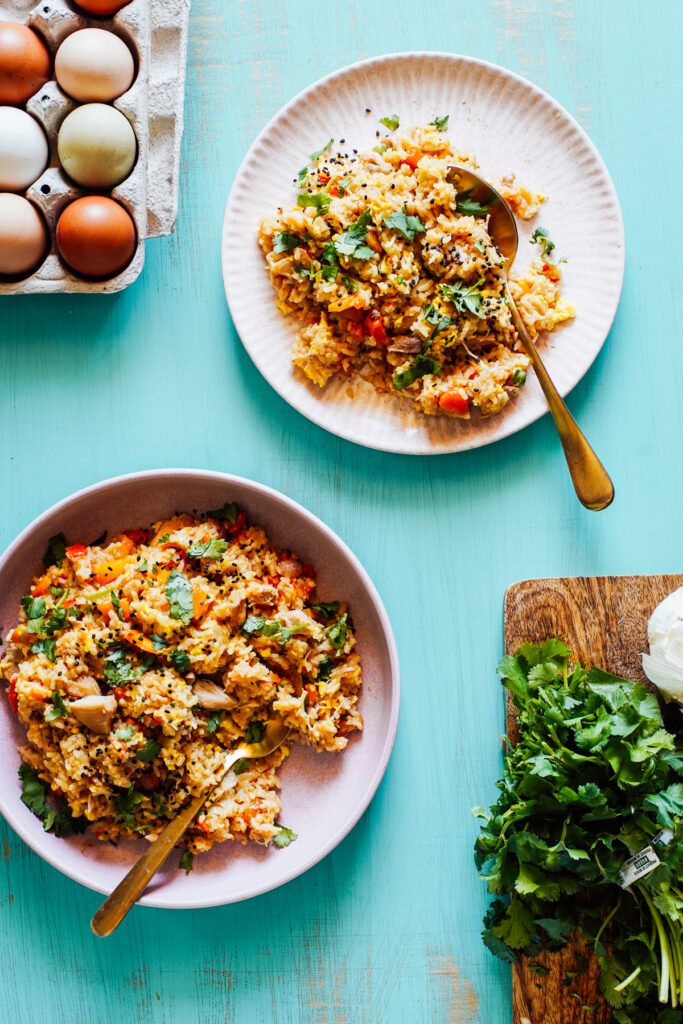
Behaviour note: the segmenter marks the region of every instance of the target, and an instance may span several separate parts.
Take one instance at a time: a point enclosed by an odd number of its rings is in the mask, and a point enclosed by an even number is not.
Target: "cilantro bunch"
[[[519,742],[506,750],[504,775],[497,783],[501,795],[490,811],[474,809],[482,824],[475,846],[475,862],[494,899],[485,918],[484,942],[496,956],[513,963],[520,952],[532,957],[543,949],[557,950],[566,945],[572,932],[578,929],[594,949],[601,968],[600,988],[621,1024],[682,1024],[683,988],[683,733],[665,728],[657,697],[642,687],[597,669],[573,665],[571,652],[555,638],[538,647],[527,643],[501,661],[498,669],[519,713]],[[624,889],[620,870],[626,860],[650,846],[661,863]]]

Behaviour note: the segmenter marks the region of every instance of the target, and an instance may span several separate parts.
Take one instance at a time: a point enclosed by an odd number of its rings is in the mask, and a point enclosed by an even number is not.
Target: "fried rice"
[[[264,722],[275,710],[292,728],[287,744],[262,759],[238,762],[187,832],[184,845],[191,854],[207,850],[216,842],[233,840],[286,845],[296,834],[276,822],[280,810],[278,768],[288,755],[291,741],[310,745],[319,751],[342,751],[363,722],[357,706],[362,677],[349,610],[343,602],[318,603],[314,570],[291,553],[275,549],[260,526],[250,525],[232,503],[204,516],[178,515],[147,530],[129,530],[107,542],[66,546],[61,536],[52,539],[46,573],[36,578],[22,601],[18,625],[9,632],[0,672],[9,685],[9,700],[28,736],[22,751],[23,800],[57,833],[88,826],[99,840],[115,840],[120,836],[154,838],[190,796],[204,791],[219,779],[226,750],[260,738]],[[39,797],[42,783],[65,805],[63,813]]]
[[[313,383],[323,388],[334,374],[361,376],[381,392],[402,396],[423,414],[469,418],[472,408],[486,416],[500,412],[524,382],[529,361],[520,347],[505,297],[504,260],[487,232],[488,213],[446,180],[449,166],[477,169],[475,157],[454,148],[444,131],[428,125],[389,135],[368,153],[336,152],[331,142],[299,173],[297,203],[264,217],[257,231],[282,313],[302,320],[291,355],[294,365]],[[573,308],[561,297],[559,263],[552,262],[546,232],[540,229],[541,255],[535,255],[526,271],[510,280],[512,294],[532,338],[575,316]],[[519,219],[534,219],[546,196],[528,191],[511,176],[493,183]]]

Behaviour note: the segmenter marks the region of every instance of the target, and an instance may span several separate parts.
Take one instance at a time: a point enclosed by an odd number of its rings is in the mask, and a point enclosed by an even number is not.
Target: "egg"
[[[135,253],[137,241],[135,224],[131,216],[121,204],[105,196],[87,196],[75,200],[64,209],[57,223],[56,236],[58,250],[63,259],[72,269],[84,276],[102,278],[113,277],[125,267]]]
[[[135,70],[132,54],[125,42],[113,32],[95,28],[86,28],[71,34],[61,44],[55,58],[55,75],[60,86],[68,95],[82,102],[102,101],[109,102],[121,95],[129,88],[134,78]]]
[[[34,205],[26,199],[13,193],[0,193],[0,274],[13,276],[26,274],[40,262],[47,249],[47,231],[42,217]]]
[[[89,188],[108,189],[118,184],[128,176],[136,160],[136,138],[132,127],[126,117],[114,107],[98,103],[90,103],[76,108],[63,121],[58,134],[58,151],[59,159],[65,171],[76,183]]]
[[[78,0],[78,6],[82,9],[92,14],[109,16],[118,12],[122,7],[126,6],[129,0]]]
[[[48,162],[48,143],[42,128],[36,120],[24,111],[10,106],[0,106],[0,191],[22,191],[30,186],[41,175]]]
[[[0,104],[22,106],[50,79],[51,63],[49,53],[41,38],[27,26],[14,22],[0,21]]]

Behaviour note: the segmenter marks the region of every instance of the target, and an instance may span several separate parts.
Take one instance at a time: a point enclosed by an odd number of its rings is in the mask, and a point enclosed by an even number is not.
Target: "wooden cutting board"
[[[656,605],[673,590],[683,585],[683,575],[654,575],[648,576],[553,578],[522,581],[508,588],[505,600],[505,649],[511,653],[523,642],[539,643],[549,637],[559,637],[583,661],[589,661],[611,672],[633,680],[646,681],[641,667],[641,654],[647,650],[647,622]],[[586,1024],[608,1024],[612,1012],[599,996],[597,964],[589,958],[588,971],[574,978],[568,978],[566,973],[576,971],[580,956],[587,952],[578,937],[560,954],[544,954],[534,959],[550,970],[547,976],[530,971],[527,961],[513,968],[513,1024]],[[507,733],[513,743],[518,735],[514,705],[508,700],[507,715]]]

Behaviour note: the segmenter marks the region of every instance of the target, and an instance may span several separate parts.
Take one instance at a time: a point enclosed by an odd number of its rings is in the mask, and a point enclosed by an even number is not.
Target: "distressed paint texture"
[[[87,926],[99,897],[57,874],[0,825],[5,854],[0,860],[0,1019],[26,1024],[411,1024],[507,1024],[511,1015],[509,972],[490,957],[479,941],[485,895],[473,872],[471,806],[493,799],[504,719],[502,697],[493,669],[502,649],[501,602],[508,583],[529,576],[680,570],[681,459],[680,260],[672,258],[653,195],[676,195],[680,163],[680,33],[683,10],[678,0],[478,0],[328,0],[193,0],[179,220],[173,238],[150,242],[141,280],[119,297],[4,298],[0,305],[0,546],[53,501],[95,480],[136,469],[180,465],[222,469],[259,478],[305,504],[337,530],[366,565],[385,601],[396,631],[404,680],[404,700],[395,753],[377,797],[355,830],[325,862],[280,890],[240,905],[190,913],[136,908],[111,940],[95,940]],[[603,514],[586,513],[575,500],[548,418],[487,449],[433,459],[413,459],[363,450],[324,433],[286,406],[258,375],[234,334],[223,298],[218,255],[223,210],[231,180],[253,136],[286,100],[324,73],[368,55],[419,48],[453,50],[501,63],[543,85],[582,122],[605,157],[623,203],[628,249],[624,297],[610,339],[591,371],[573,393],[569,404],[615,477],[615,505]]]

